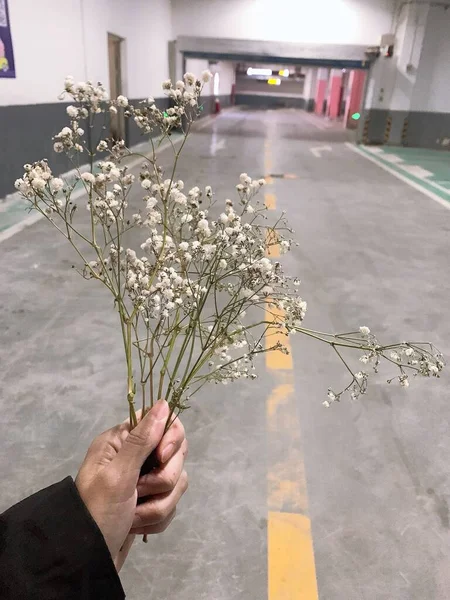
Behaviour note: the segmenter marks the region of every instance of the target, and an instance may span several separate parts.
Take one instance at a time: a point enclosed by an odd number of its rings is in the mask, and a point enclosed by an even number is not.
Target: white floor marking
[[[434,173],[423,168],[417,165],[409,165],[399,164],[404,161],[398,157],[399,160],[393,160],[389,157],[397,155],[386,154],[382,148],[376,147],[364,146],[364,149],[369,152],[376,155],[381,155],[382,160],[396,164],[401,168],[417,178],[421,179],[444,194],[449,195],[450,191],[446,188],[438,184],[443,182],[428,180],[427,178],[434,175]],[[427,158],[425,154],[423,158]]]
[[[446,201],[431,191],[423,187],[419,184],[393,169],[382,163],[374,157],[370,156],[366,153],[350,142],[346,142],[345,144],[349,149],[375,164],[381,168],[402,181],[430,198],[448,210],[450,210],[450,202]],[[448,194],[448,189],[444,191]],[[433,182],[426,182],[430,184]]]
[[[404,161],[402,158],[394,154],[384,154],[383,156],[383,160],[395,164],[403,163]]]
[[[421,179],[425,179],[433,175],[433,172],[427,170],[417,165],[400,165],[400,169],[401,168],[409,173],[414,176]],[[385,159],[386,161],[386,157],[382,157]]]
[[[311,153],[316,157],[319,158],[323,157],[321,155],[322,152],[331,152],[333,148],[329,145],[323,145],[325,146],[321,146],[310,148]]]
[[[10,238],[40,220],[43,216],[41,213],[35,212],[28,217],[24,219],[0,233],[0,243]],[[203,118],[195,127],[194,132],[203,129],[213,121],[215,117],[213,116],[209,116]],[[128,168],[131,169],[142,163],[142,157],[140,157],[127,164]],[[73,194],[71,199],[76,200],[85,195],[85,190],[81,189]],[[170,142],[164,142],[159,148],[157,152],[161,152],[172,146]],[[183,137],[181,136],[172,142],[174,146],[178,144],[182,141]],[[63,178],[70,173],[66,173],[59,176]],[[129,149],[133,152],[133,147]]]
[[[450,192],[447,188],[443,187],[436,182],[427,180],[427,183],[433,187],[437,189],[443,193],[447,195],[450,193]]]
[[[380,154],[384,153],[384,150],[382,148],[375,146],[364,146],[367,151],[373,154]]]

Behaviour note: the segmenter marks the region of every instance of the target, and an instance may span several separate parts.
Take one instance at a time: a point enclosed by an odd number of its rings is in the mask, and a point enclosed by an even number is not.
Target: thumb
[[[168,403],[164,400],[159,400],[149,412],[144,417],[133,430],[130,431],[116,457],[115,463],[121,465],[126,470],[135,469],[139,471],[146,459],[158,445],[164,434],[165,425],[170,414]]]

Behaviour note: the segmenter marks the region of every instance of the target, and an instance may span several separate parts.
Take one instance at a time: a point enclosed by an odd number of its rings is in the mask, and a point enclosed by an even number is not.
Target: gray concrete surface
[[[274,173],[294,173],[298,179],[275,179],[273,188],[280,210],[286,210],[301,246],[286,259],[286,268],[302,278],[302,294],[309,302],[308,326],[338,331],[368,324],[382,340],[431,339],[445,354],[450,355],[450,325],[447,317],[450,282],[448,263],[450,212],[345,147],[347,134],[337,127],[327,128],[302,112],[284,111],[229,111],[193,136],[180,167],[180,176],[191,185],[209,183],[228,198],[241,170],[257,176],[264,175],[264,143],[270,141]],[[373,383],[366,398],[356,403],[345,402],[326,411],[321,405],[328,386],[345,383],[343,371],[330,352],[318,343],[293,337],[297,407],[302,429],[320,600],[447,600],[450,596],[449,478],[450,460],[448,375],[437,381],[415,381],[408,391],[384,383],[384,374]],[[2,437],[0,511],[29,493],[75,472],[92,437],[125,417],[123,365],[114,312],[104,305],[104,292],[69,269],[74,257],[62,239],[42,221],[0,244],[0,432]],[[267,472],[266,397],[271,377],[263,369],[256,383],[203,391],[184,418],[190,442],[188,465],[190,488],[170,529],[147,545],[137,543],[123,572],[123,583],[131,599],[262,600],[267,597],[266,519],[267,515]],[[309,149],[328,143],[333,150],[316,159]]]

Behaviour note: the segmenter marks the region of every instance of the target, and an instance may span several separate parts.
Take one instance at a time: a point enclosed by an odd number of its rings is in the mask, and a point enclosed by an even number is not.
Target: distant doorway
[[[124,39],[116,35],[108,33],[108,49],[109,65],[110,87],[110,94],[112,98],[116,98],[123,93],[122,68],[122,44]],[[124,139],[125,135],[125,125],[123,111],[119,111],[117,115],[111,114],[110,125],[110,136],[114,139]]]

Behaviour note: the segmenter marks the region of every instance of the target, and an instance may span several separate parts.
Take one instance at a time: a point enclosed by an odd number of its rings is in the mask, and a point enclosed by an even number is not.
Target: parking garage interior
[[[25,164],[48,157],[58,177],[71,178],[71,167],[64,154],[53,154],[54,137],[67,122],[67,102],[58,100],[65,77],[103,82],[113,96],[124,95],[136,106],[151,95],[162,112],[174,106],[161,89],[162,80],[181,81],[184,73],[211,71],[195,124],[176,171],[187,187],[211,185],[217,198],[231,198],[241,173],[267,180],[261,196],[270,216],[285,212],[299,245],[281,261],[301,281],[302,296],[308,300],[307,326],[338,332],[370,325],[381,339],[431,339],[445,357],[450,352],[450,326],[446,319],[450,282],[448,265],[450,189],[450,2],[379,0],[298,0],[88,0],[61,2],[49,0],[36,17],[32,0],[0,0],[0,65],[9,65],[0,72],[0,402],[1,408],[0,511],[71,474],[74,478],[92,438],[124,420],[124,361],[113,310],[106,311],[103,294],[73,271],[73,249],[32,212],[14,186]],[[190,448],[186,463],[190,483],[170,527],[144,544],[136,542],[120,574],[126,597],[226,600],[448,600],[450,585],[449,503],[450,499],[448,373],[428,382],[416,377],[408,391],[377,374],[364,397],[324,408],[328,386],[345,381],[341,363],[314,340],[293,335],[288,362],[260,359],[258,379],[202,389],[182,418]],[[141,156],[149,156],[152,143],[131,122],[117,118],[107,123],[110,138],[121,138]],[[170,165],[172,148],[168,144],[157,151],[162,165]],[[142,189],[128,198],[132,207],[142,204]],[[175,131],[171,144],[180,144],[180,133]],[[138,178],[140,162],[129,168]],[[48,26],[47,11],[57,26]]]

